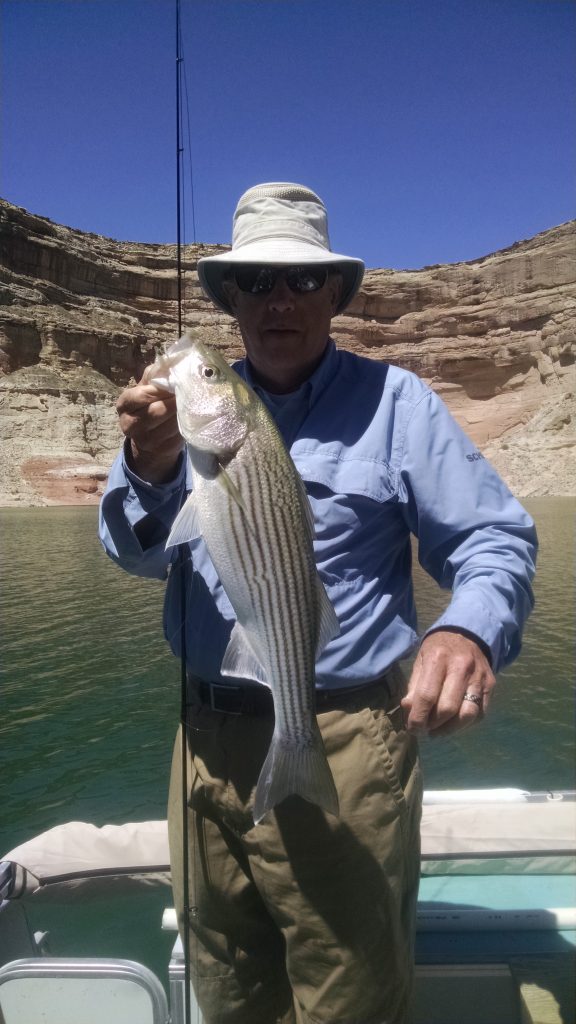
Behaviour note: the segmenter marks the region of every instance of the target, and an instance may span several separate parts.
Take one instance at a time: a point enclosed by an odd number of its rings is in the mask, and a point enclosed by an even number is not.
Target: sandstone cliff
[[[0,412],[4,453],[0,473],[0,504],[92,503],[97,501],[120,441],[114,406],[115,395],[132,379],[137,379],[160,345],[176,337],[175,247],[121,242],[64,227],[0,200]],[[570,222],[471,262],[412,271],[368,270],[361,292],[346,312],[334,321],[334,335],[341,346],[376,359],[384,359],[411,368],[434,386],[461,424],[519,495],[575,494],[576,391],[576,222]],[[230,359],[242,349],[233,320],[213,309],[200,291],[194,267],[199,256],[222,250],[221,246],[186,246],[184,258],[184,325],[202,327],[208,342],[221,348]]]

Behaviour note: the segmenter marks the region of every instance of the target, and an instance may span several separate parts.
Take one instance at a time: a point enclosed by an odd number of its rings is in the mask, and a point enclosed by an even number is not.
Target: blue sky
[[[262,180],[303,181],[322,195],[329,209],[333,249],[366,259],[368,266],[406,268],[475,258],[574,217],[576,189],[576,2],[566,0],[181,0],[184,62],[192,154],[196,239],[205,242],[229,242],[232,211],[242,190]],[[1,0],[2,148],[0,194],[8,200],[60,223],[127,241],[175,242],[175,5],[173,0]],[[193,240],[187,172],[185,241]]]

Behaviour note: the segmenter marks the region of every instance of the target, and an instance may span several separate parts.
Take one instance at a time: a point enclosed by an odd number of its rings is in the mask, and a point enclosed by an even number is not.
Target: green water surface
[[[172,743],[179,714],[179,665],[166,646],[160,627],[164,584],[129,577],[106,558],[96,537],[97,513],[95,508],[53,508],[25,510],[1,509],[2,690],[0,718],[0,855],[46,828],[74,819],[100,824],[164,818]],[[536,590],[537,607],[526,631],[523,651],[517,662],[500,676],[489,717],[478,727],[453,738],[423,741],[422,750],[426,788],[509,786],[540,790],[573,788],[574,728],[572,694],[574,662],[574,500],[551,498],[525,502],[537,522],[541,545]],[[158,939],[161,908],[171,902],[169,890],[153,896],[146,909],[129,895],[91,908],[52,908],[37,925],[54,929],[65,918],[67,939],[52,952],[130,956],[148,963],[161,974],[171,939]],[[419,569],[415,572],[422,628],[434,620],[448,599]],[[93,923],[97,938],[83,939],[87,918]]]

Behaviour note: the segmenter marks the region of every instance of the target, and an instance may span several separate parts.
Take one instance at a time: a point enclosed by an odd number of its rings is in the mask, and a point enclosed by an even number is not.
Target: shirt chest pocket
[[[304,482],[314,515],[315,527],[315,552],[320,575],[327,586],[352,585],[370,577],[379,570],[383,552],[390,543],[394,534],[405,536],[405,530],[400,513],[393,472],[385,461],[364,457],[357,458],[318,457],[317,452],[314,459],[299,454],[295,456],[295,463]]]

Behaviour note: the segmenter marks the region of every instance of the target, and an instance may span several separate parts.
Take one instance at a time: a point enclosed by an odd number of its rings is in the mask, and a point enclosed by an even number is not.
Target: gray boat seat
[[[165,992],[156,975],[143,965],[128,960],[79,958],[56,958],[43,957],[16,960],[0,968],[0,1019],[3,1024],[70,1024],[100,1024],[104,1021],[108,1024],[169,1024],[169,1014]]]

